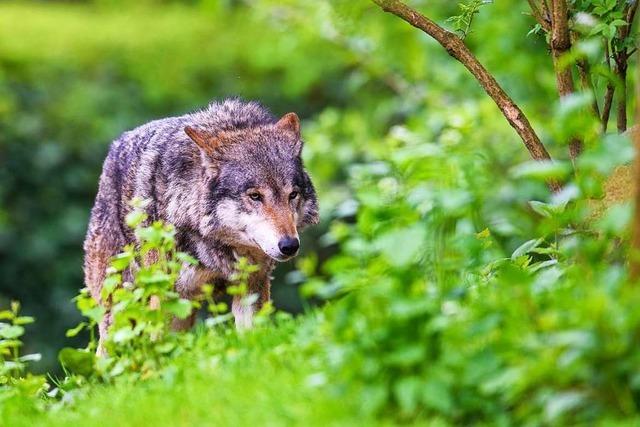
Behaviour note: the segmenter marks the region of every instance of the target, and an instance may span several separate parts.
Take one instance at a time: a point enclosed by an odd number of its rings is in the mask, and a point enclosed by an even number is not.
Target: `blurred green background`
[[[110,142],[124,131],[155,118],[180,114],[205,106],[210,100],[233,96],[260,100],[277,115],[296,110],[303,120],[306,162],[318,189],[323,223],[306,234],[304,246],[314,270],[336,246],[327,230],[331,218],[351,218],[356,207],[346,180],[353,166],[377,156],[390,141],[382,137],[397,123],[429,130],[429,134],[443,144],[462,144],[467,152],[478,151],[479,140],[498,171],[528,158],[520,141],[470,75],[432,40],[367,1],[244,0],[140,1],[98,0],[94,1],[16,1],[0,3],[0,307],[17,298],[24,304],[24,312],[39,319],[30,332],[28,346],[46,355],[38,369],[51,369],[57,348],[70,344],[60,337],[79,320],[72,298],[82,286],[82,243],[103,160]],[[542,127],[554,114],[552,101],[557,98],[555,80],[545,41],[539,36],[527,34],[535,22],[526,13],[527,1],[498,1],[481,11],[466,42],[524,110],[552,152],[565,154],[566,148],[555,136],[552,126]],[[299,297],[300,276],[290,264],[279,267],[273,291],[275,306],[297,313],[307,304]],[[458,11],[456,1],[413,1],[441,23]],[[397,128],[396,139],[410,138]]]

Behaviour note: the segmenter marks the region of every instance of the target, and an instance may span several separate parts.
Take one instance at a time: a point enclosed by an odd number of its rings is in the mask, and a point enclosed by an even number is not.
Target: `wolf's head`
[[[212,132],[194,127],[186,126],[185,131],[201,150],[205,169],[210,179],[208,189],[207,201],[216,235],[232,245],[253,250],[257,249],[275,260],[284,261],[296,255],[300,246],[298,230],[307,225],[318,223],[318,211],[316,194],[311,181],[303,166],[301,155],[302,145],[299,119],[295,113],[288,113],[277,122],[251,127]]]

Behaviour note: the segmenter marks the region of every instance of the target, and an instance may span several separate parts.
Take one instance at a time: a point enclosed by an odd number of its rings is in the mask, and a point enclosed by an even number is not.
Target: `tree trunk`
[[[550,41],[557,84],[558,92],[561,98],[565,97],[574,93],[575,89],[571,67],[567,66],[560,65],[560,58],[570,51],[571,47],[571,41],[568,23],[568,12],[566,0],[552,0],[551,12],[552,18],[551,39]],[[574,160],[578,157],[582,150],[582,141],[577,138],[572,137],[569,142],[569,151],[571,159]]]
[[[627,130],[627,68],[628,66],[626,58],[617,66],[617,74],[620,79],[620,85],[617,98],[617,129],[620,134]],[[626,56],[626,52],[623,54]]]

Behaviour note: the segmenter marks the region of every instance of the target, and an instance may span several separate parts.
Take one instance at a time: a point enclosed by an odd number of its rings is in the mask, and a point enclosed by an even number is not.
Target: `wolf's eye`
[[[292,191],[294,192],[291,192],[289,196],[289,200],[293,200],[297,198],[299,194],[297,191]]]
[[[252,192],[248,194],[249,198],[254,201],[262,201],[262,196],[260,193],[256,192]]]

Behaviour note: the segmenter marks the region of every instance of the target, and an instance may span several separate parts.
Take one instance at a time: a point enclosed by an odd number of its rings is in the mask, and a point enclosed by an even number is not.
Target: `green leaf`
[[[374,242],[375,248],[383,254],[390,264],[397,267],[401,267],[415,261],[424,246],[425,236],[425,230],[423,225],[419,223],[406,228],[396,229],[386,233],[377,238]]]
[[[412,414],[417,408],[420,398],[420,394],[423,383],[418,377],[403,377],[394,384],[394,395],[399,404],[401,411],[406,414]]]
[[[176,344],[172,342],[167,342],[156,345],[155,348],[157,352],[162,354],[166,354],[170,352],[175,348]]]
[[[34,323],[35,321],[34,317],[28,316],[21,316],[16,318],[15,318],[13,322],[16,325],[24,325]]]
[[[511,175],[515,178],[529,178],[539,180],[545,180],[554,179],[561,180],[568,176],[571,170],[569,163],[558,161],[528,161],[517,166],[511,169]]]
[[[197,265],[199,261],[195,258],[186,253],[182,252],[178,252],[176,253],[176,257],[179,261],[192,265]]]
[[[166,309],[177,317],[181,319],[185,319],[191,314],[192,310],[192,304],[190,300],[184,299],[180,299],[164,303]]]
[[[559,204],[551,204],[538,201],[530,201],[529,204],[532,209],[537,213],[544,217],[550,218],[563,212],[566,206],[567,205],[563,203]]]
[[[77,336],[80,331],[82,331],[87,324],[86,322],[81,322],[75,327],[66,331],[66,337],[73,337]]]
[[[35,362],[39,361],[43,358],[42,357],[40,353],[34,353],[32,354],[23,355],[17,359],[21,362]]]
[[[135,209],[126,216],[125,220],[127,225],[131,228],[135,228],[139,225],[145,220],[147,219],[147,216],[145,212],[141,210]]]
[[[136,333],[134,331],[130,326],[126,326],[116,330],[115,332],[111,332],[111,340],[115,343],[119,343],[117,344],[124,343],[130,341],[136,337]]]
[[[14,325],[6,325],[3,327],[0,326],[0,337],[8,339],[12,339],[17,338],[23,335],[24,333],[24,329],[22,326]]]
[[[543,238],[533,239],[527,241],[517,248],[511,255],[511,259],[514,260],[528,253],[532,250],[538,246],[543,242]]]
[[[100,306],[95,306],[94,308],[88,309],[82,311],[82,314],[96,323],[100,323],[106,313],[106,309],[104,307]]]
[[[452,399],[448,385],[444,382],[435,378],[429,378],[422,388],[422,399],[426,406],[443,413],[449,413],[453,406]]]
[[[58,359],[64,368],[76,374],[87,377],[93,373],[95,364],[95,357],[94,353],[88,351],[66,347],[61,350],[58,355]]]

